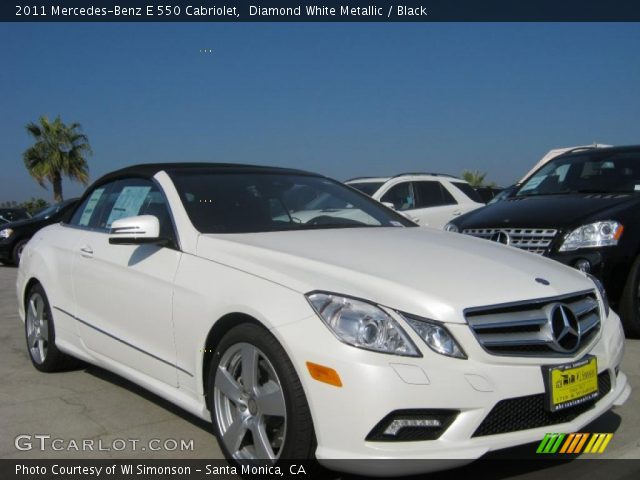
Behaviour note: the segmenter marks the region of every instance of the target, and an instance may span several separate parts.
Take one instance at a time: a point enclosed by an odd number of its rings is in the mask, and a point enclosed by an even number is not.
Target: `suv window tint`
[[[380,181],[378,182],[361,182],[349,183],[348,185],[370,196],[372,196],[385,182]]]
[[[484,203],[480,195],[470,184],[462,182],[450,182],[470,199],[475,202]]]
[[[383,195],[380,201],[385,202],[392,203],[397,211],[403,211],[416,208],[416,204],[414,191],[410,182],[403,182],[394,186]]]
[[[457,203],[451,194],[437,181],[419,181],[414,183],[414,187],[418,201],[417,202],[418,208],[423,208],[447,205],[455,205]]]

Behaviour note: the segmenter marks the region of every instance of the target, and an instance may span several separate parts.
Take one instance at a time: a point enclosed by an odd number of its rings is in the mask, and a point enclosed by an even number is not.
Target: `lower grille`
[[[477,228],[473,229],[464,229],[461,233],[495,241],[541,255],[545,253],[551,244],[558,231],[554,229],[526,228]]]
[[[570,422],[593,407],[597,402],[611,390],[611,380],[609,370],[598,374],[598,383],[599,395],[598,400],[555,412],[550,412],[545,409],[545,393],[503,400],[497,403],[474,433],[473,437],[485,436],[531,429]]]

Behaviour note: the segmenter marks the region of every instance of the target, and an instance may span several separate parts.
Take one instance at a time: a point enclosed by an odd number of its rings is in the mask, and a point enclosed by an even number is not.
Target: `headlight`
[[[0,230],[0,238],[9,238],[13,233],[13,229],[9,228],[4,229]]]
[[[336,337],[342,342],[356,347],[379,352],[405,356],[421,357],[421,354],[406,333],[395,320],[379,307],[364,301],[323,292],[313,292],[305,296],[319,316]]]
[[[623,232],[623,225],[616,221],[602,221],[584,225],[572,231],[565,239],[559,250],[560,251],[572,251],[581,248],[590,248],[606,246],[616,246]]]
[[[446,231],[457,233],[459,232],[459,229],[455,224],[451,223],[447,223],[444,228],[445,232]]]
[[[603,285],[601,281],[597,278],[591,274],[587,274],[590,279],[594,282],[602,300],[604,307],[605,318],[609,316],[610,307],[607,295]]]
[[[454,338],[444,326],[438,323],[424,319],[402,314],[406,321],[434,352],[447,356],[457,358],[466,359],[467,357]]]

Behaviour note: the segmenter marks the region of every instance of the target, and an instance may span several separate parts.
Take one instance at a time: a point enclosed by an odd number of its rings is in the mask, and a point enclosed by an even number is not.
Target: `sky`
[[[81,123],[94,151],[89,161],[91,179],[118,168],[136,163],[182,161],[208,161],[273,165],[311,170],[342,180],[356,176],[389,175],[409,171],[461,174],[464,169],[487,171],[487,179],[505,186],[520,178],[549,149],[597,142],[619,145],[640,144],[640,24],[486,23],[405,23],[134,24],[130,23],[50,24],[0,24],[0,201],[21,201],[37,195],[51,201],[52,191],[42,189],[26,172],[21,155],[31,142],[23,126],[43,115]],[[80,195],[85,187],[65,181],[65,197]]]

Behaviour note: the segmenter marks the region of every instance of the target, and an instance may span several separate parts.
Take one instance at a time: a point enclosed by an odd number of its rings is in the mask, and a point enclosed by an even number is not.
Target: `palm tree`
[[[24,152],[23,159],[28,172],[42,187],[46,188],[45,181],[51,182],[55,202],[63,201],[62,184],[63,176],[86,185],[89,179],[87,159],[92,153],[87,136],[81,132],[81,127],[79,123],[73,123],[66,125],[58,115],[52,123],[46,116],[40,116],[38,123],[31,122],[26,125],[27,132],[36,142]]]
[[[484,173],[477,170],[473,171],[467,170],[463,170],[462,178],[466,181],[473,187],[478,187],[483,186],[487,174],[485,171]]]

